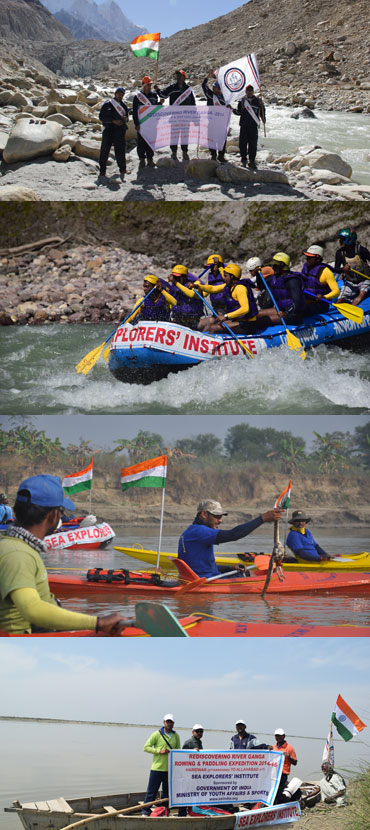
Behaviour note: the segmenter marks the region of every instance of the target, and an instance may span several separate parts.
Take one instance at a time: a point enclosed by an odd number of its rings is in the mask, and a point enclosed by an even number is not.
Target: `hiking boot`
[[[190,160],[189,157],[189,156],[187,151],[183,151],[182,156],[183,161],[187,161]]]
[[[247,166],[247,162],[246,158],[241,158],[241,163],[243,167],[246,167]]]
[[[253,160],[248,162],[248,166],[251,170],[252,169],[256,170],[257,168],[256,162]]]
[[[177,160],[177,154],[178,153],[174,152],[172,154],[171,152],[171,157],[173,160]]]
[[[104,173],[100,172],[98,176],[98,182],[102,183],[106,183],[108,180],[108,178],[105,172]]]
[[[218,160],[221,164],[225,163],[225,158],[223,153],[218,153],[218,157],[217,155]]]
[[[140,159],[139,164],[139,169],[145,168],[146,164],[146,163],[145,159]]]
[[[153,168],[156,166],[155,163],[152,158],[149,158],[147,162],[147,166]]]
[[[215,161],[217,160],[217,156],[216,151],[211,151],[211,160]]]

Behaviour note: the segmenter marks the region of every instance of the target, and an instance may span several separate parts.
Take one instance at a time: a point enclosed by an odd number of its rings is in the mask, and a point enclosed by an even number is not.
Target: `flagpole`
[[[165,494],[165,487],[163,487],[162,492],[162,500],[161,509],[160,524],[159,535],[157,555],[156,566],[156,570],[158,573],[159,569],[159,565],[161,548],[162,535],[163,523],[164,510]]]
[[[154,82],[156,86],[158,83],[158,76],[159,58],[159,45],[158,47],[158,54],[156,64],[155,74],[155,78]]]
[[[91,481],[91,487],[89,491],[89,512],[91,515],[92,509],[92,478]],[[91,463],[93,463],[93,458],[92,456]]]

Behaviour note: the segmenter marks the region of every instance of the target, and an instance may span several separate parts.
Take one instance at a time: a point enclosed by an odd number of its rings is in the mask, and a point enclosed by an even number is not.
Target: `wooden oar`
[[[98,360],[105,346],[114,335],[120,326],[124,325],[131,316],[139,309],[142,304],[156,288],[156,286],[154,286],[148,293],[137,305],[119,324],[111,333],[102,344],[91,351],[77,364],[75,368],[77,373],[83,373],[85,376],[92,369]]]
[[[364,314],[363,309],[348,303],[334,303],[328,300],[323,297],[322,296],[320,302],[323,301],[329,305],[335,308],[345,317],[349,319],[358,324],[362,322]],[[310,296],[315,297],[317,296],[309,291],[305,289],[304,293]]]
[[[68,824],[61,828],[61,830],[71,830],[76,827],[81,826],[99,819],[105,820],[117,815],[128,814],[156,805],[168,803],[168,797],[163,799],[158,799],[154,801],[136,805],[128,808],[124,808],[107,813],[92,815],[73,823]]]
[[[228,325],[224,322],[220,322],[220,325],[227,331],[239,345],[243,350],[246,355],[250,358],[254,358],[253,354],[245,344],[239,339]],[[194,293],[201,299],[204,304],[211,312],[214,317],[218,319],[218,315],[210,304],[197,292],[195,288],[193,288]]]
[[[281,318],[281,322],[284,326],[286,331],[287,343],[290,349],[300,352],[300,357],[304,360],[306,357],[306,353],[304,350],[303,346],[299,340],[289,329],[287,324],[283,318]],[[279,314],[280,310],[270,289],[260,270],[259,275],[277,311]]]

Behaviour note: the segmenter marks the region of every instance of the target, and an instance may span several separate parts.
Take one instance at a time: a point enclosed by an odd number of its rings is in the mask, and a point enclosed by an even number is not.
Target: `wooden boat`
[[[319,572],[359,571],[364,572],[370,572],[370,552],[362,552],[354,554],[338,556],[331,560],[318,563],[298,562],[283,562],[284,571],[292,572],[296,571]],[[128,547],[114,546],[114,549],[130,557],[143,562],[148,565],[156,566],[157,551],[146,549],[140,546]],[[255,557],[261,555],[254,553],[232,553],[223,555],[215,554],[216,566],[233,566],[237,567],[241,564],[252,565]],[[160,568],[165,571],[175,571],[173,559],[177,559],[177,554],[161,552],[160,557]]]
[[[93,830],[139,830],[145,821],[140,814],[109,815],[114,810],[133,807],[144,801],[145,793],[102,795],[66,799],[62,797],[50,800],[22,804],[15,800],[12,807],[5,808],[5,812],[17,814],[25,830],[59,830],[69,824],[89,819],[93,815],[100,815],[91,825]],[[202,815],[182,817],[177,816],[178,809],[174,808],[167,817],[151,817],[149,826],[156,830],[189,830],[233,830],[235,823],[235,813],[213,816]],[[284,829],[295,826],[301,810],[296,802],[272,807],[266,807],[261,810],[243,810],[243,827],[257,826],[263,830],[268,827],[284,825]],[[81,824],[81,830],[87,830],[88,824]],[[274,812],[277,816],[270,820]],[[296,816],[291,821],[288,816]]]
[[[96,549],[101,548],[108,544],[116,535],[110,525],[106,521],[101,523],[85,527],[72,528],[64,531],[63,528],[55,533],[44,538],[48,551],[63,548],[63,549],[74,550],[81,548]]]
[[[112,339],[109,353],[108,368],[116,379],[129,383],[148,384],[167,376],[172,372],[177,372],[217,358],[225,358],[244,354],[243,349],[236,340],[228,335],[217,334],[211,335],[205,332],[198,332],[170,322],[143,321],[134,326],[129,325],[119,326]],[[351,346],[368,342],[370,334],[370,296],[360,303],[365,315],[360,323],[345,318],[334,306],[328,306],[328,312],[307,317],[298,325],[287,325],[288,330],[297,337],[305,349],[328,343],[338,342]],[[255,356],[271,348],[281,347],[286,344],[286,330],[277,326],[270,326],[258,334],[237,336]]]

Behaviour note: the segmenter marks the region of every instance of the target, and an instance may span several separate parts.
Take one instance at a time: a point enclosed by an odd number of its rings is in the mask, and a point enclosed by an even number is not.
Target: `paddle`
[[[364,314],[363,309],[353,305],[345,303],[334,303],[322,297],[320,301],[324,301],[329,305],[335,308],[345,317],[349,319],[358,324],[362,322]],[[316,295],[309,291],[305,289],[304,293],[310,296],[315,297]]]
[[[143,601],[135,604],[136,618],[136,624],[151,636],[160,637],[188,637],[188,635],[175,616],[167,606],[159,603]]]
[[[352,271],[365,279],[369,280],[370,278],[370,276],[366,275],[361,272],[358,271],[351,267],[350,266],[350,271]]]
[[[75,368],[77,373],[83,373],[85,376],[92,369],[98,360],[106,344],[114,335],[119,327],[123,325],[139,308],[142,304],[156,288],[156,286],[154,286],[137,305],[119,324],[102,344],[91,351],[77,364]]]
[[[160,804],[168,803],[168,797],[163,799],[158,799],[154,801],[140,804],[128,808],[124,808],[107,813],[101,814],[96,814],[84,818],[76,822],[67,825],[61,828],[61,830],[71,830],[71,829],[94,821],[100,819],[106,820],[113,816],[132,813],[141,809]]]
[[[287,343],[291,350],[295,350],[300,352],[300,357],[304,360],[306,357],[306,353],[301,343],[297,337],[288,329],[288,326],[282,317],[281,322],[284,326],[286,331]],[[265,279],[259,270],[259,275],[277,311],[279,314],[280,310],[270,289]]]
[[[243,342],[238,338],[236,336],[230,327],[224,322],[221,323],[221,325],[233,338],[240,346],[244,351],[247,357],[253,358],[254,356],[253,354]],[[218,319],[218,315],[210,304],[197,292],[195,288],[193,288],[194,293],[201,299],[204,304],[210,311],[214,317]]]
[[[194,589],[199,587],[207,582],[207,577],[200,577],[186,583],[177,590],[176,594],[178,596],[181,594],[188,593]]]

